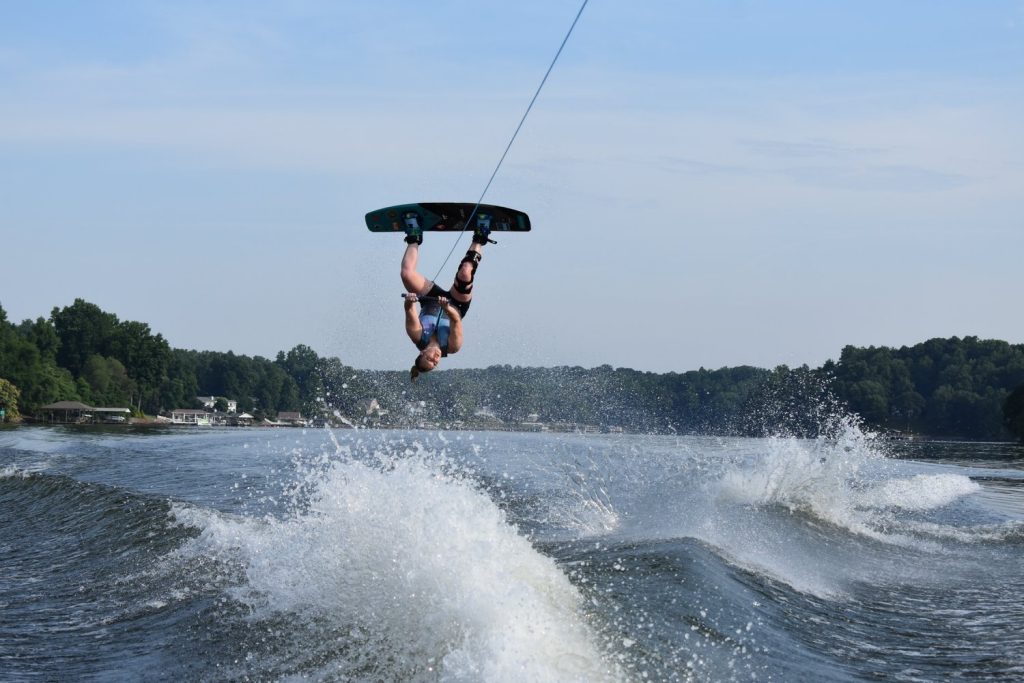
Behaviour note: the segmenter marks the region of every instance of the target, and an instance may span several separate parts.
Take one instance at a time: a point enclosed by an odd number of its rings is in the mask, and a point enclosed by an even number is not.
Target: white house
[[[187,409],[176,409],[171,412],[171,422],[174,424],[179,424],[208,426],[211,424],[210,417],[210,413],[205,410]]]
[[[215,406],[218,397],[212,396],[197,396],[196,400],[202,404],[204,409],[213,410]],[[225,398],[227,406],[227,413],[233,414],[237,413],[237,400],[229,399]]]

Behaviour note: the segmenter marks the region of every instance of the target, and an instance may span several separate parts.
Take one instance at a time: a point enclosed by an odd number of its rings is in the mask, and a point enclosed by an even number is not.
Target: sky
[[[528,212],[533,232],[498,236],[480,265],[463,349],[443,367],[602,365],[661,372],[743,365],[818,365],[850,345],[910,346],[933,337],[974,336],[1024,342],[1024,0],[887,2],[591,0],[484,200]],[[367,232],[364,213],[401,202],[477,200],[579,8],[577,0],[347,2],[343,0],[0,2],[0,303],[13,321],[43,316],[82,297],[124,320],[144,321],[176,347],[266,356],[303,344],[360,369],[406,369],[417,353],[404,333],[399,266],[404,244],[399,236]],[[427,233],[421,252],[421,271],[448,287],[469,238]]]

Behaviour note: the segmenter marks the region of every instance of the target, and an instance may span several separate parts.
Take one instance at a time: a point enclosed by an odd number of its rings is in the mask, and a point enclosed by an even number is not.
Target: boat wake
[[[277,615],[317,620],[326,631],[323,638],[345,639],[349,644],[334,660],[321,664],[325,672],[392,679],[583,681],[616,679],[616,673],[602,658],[597,637],[581,615],[581,596],[551,559],[539,553],[507,520],[504,514],[471,480],[452,467],[423,453],[407,457],[380,457],[372,465],[345,457],[309,473],[292,512],[280,519],[235,517],[178,504],[172,512],[178,523],[199,529],[199,535],[181,551],[188,555],[215,558],[242,569],[245,578],[231,593],[261,620]]]

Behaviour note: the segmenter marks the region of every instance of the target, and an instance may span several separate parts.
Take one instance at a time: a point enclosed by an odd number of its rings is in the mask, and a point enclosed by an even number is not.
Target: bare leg
[[[419,245],[415,244],[408,244],[403,257],[401,265],[401,278],[404,286],[407,292],[423,295],[429,291],[433,283],[417,271],[418,255]]]

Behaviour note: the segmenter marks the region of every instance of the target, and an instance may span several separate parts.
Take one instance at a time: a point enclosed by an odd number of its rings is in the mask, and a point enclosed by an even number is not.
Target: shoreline
[[[318,425],[268,424],[240,425],[202,425],[173,423],[133,418],[132,422],[122,424],[106,423],[80,424],[35,422],[27,419],[17,423],[8,422],[0,424],[0,430],[14,430],[18,428],[63,428],[104,431],[137,430],[142,432],[153,429],[215,431],[287,429],[320,430],[324,429],[363,430],[479,432],[534,434],[573,434],[591,436],[676,436],[718,438],[764,439],[773,437],[730,434],[668,431],[664,432],[603,431],[599,429],[562,429],[550,428],[541,430],[533,428],[521,429],[514,426],[474,425],[347,425],[343,423]],[[877,434],[878,442],[890,444],[907,443],[959,443],[1024,446],[1024,443],[1012,440],[981,440],[944,436],[914,435],[910,438],[888,439],[882,434]],[[791,435],[783,438],[813,440],[817,437]]]

